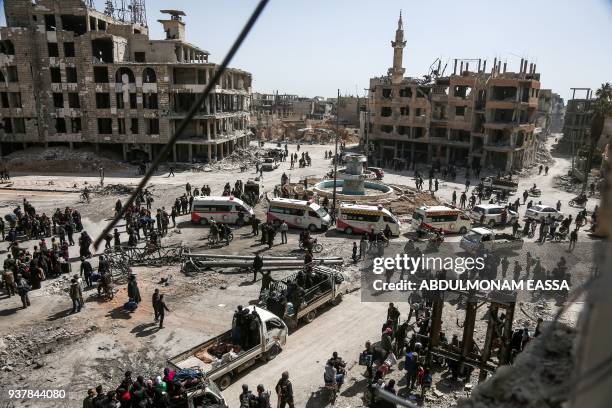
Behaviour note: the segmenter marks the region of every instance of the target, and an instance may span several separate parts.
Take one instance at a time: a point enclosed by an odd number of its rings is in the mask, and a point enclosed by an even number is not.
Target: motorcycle
[[[582,194],[569,201],[569,205],[573,207],[579,207],[584,208],[588,200],[586,194]]]
[[[541,190],[538,188],[533,188],[532,186],[532,188],[528,190],[528,192],[529,196],[536,197],[540,197],[541,195]]]
[[[310,245],[313,253],[319,253],[323,250],[323,245],[317,242],[317,238],[310,240]],[[300,241],[299,245],[299,249],[303,250],[307,250],[308,246],[304,241]]]
[[[553,237],[554,241],[559,242],[565,241],[565,238],[566,240],[568,234],[568,230],[566,229],[562,229],[560,230],[555,232],[554,236]]]

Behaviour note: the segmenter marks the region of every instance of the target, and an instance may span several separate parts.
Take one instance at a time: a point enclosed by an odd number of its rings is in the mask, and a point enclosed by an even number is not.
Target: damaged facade
[[[7,27],[0,27],[0,155],[31,146],[68,145],[72,148],[88,145],[122,152],[124,159],[151,159],[161,150],[213,75],[218,66],[208,61],[209,53],[185,41],[184,12],[176,10],[164,10],[169,19],[160,20],[167,37],[162,40],[149,39],[147,25],[124,22],[95,10],[80,0],[4,0]],[[221,159],[239,146],[247,146],[250,120],[251,73],[236,69],[228,69],[189,125],[167,160],[182,161]]]
[[[487,73],[487,60],[455,60],[452,75],[444,76],[439,67],[423,79],[404,77],[405,70],[402,65],[403,49],[405,45],[401,14],[393,43],[394,53],[393,65],[386,76],[370,79],[368,107],[367,125],[364,133],[368,149],[374,162],[380,165],[392,165],[394,161],[399,162],[401,167],[405,162],[438,162],[442,164],[489,166],[505,171],[530,165],[534,162],[537,143],[534,131],[540,84],[535,65],[522,60],[519,72],[507,72],[505,63],[495,60]]]

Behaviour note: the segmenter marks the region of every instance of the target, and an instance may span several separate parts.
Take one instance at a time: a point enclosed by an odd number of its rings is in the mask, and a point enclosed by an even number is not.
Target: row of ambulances
[[[307,229],[314,231],[324,231],[330,228],[332,221],[326,210],[315,202],[282,198],[274,198],[269,201],[266,218],[274,224],[279,225],[283,222],[287,223],[289,227]],[[358,234],[384,231],[388,225],[395,236],[400,235],[401,221],[387,209],[381,206],[363,205],[341,203],[337,212],[336,229],[349,234]],[[218,197],[202,196],[194,199],[191,218],[193,223],[206,224],[212,219],[217,222],[236,224],[248,223],[254,215],[253,209],[243,201],[231,196]],[[471,227],[471,219],[462,210],[444,206],[421,206],[414,211],[412,219],[412,226],[415,230],[436,231],[442,230],[446,233],[454,233],[465,234]]]

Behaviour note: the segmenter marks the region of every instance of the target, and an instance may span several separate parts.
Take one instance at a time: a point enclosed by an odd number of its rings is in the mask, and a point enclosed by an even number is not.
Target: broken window
[[[99,21],[98,19],[98,30],[101,31],[106,31],[107,27],[107,25],[106,21],[100,19]]]
[[[392,97],[392,89],[390,88],[383,88],[382,90],[382,94],[383,98],[384,98],[388,99]]]
[[[192,68],[173,68],[173,84],[197,84],[196,70]]]
[[[205,70],[197,70],[197,83],[200,84],[206,84],[207,82],[207,71]]]
[[[106,67],[94,67],[94,79],[95,83],[108,83],[108,68]]]
[[[64,56],[67,57],[75,57],[75,46],[74,42],[66,42],[63,44],[64,48]]]
[[[432,137],[442,138],[446,139],[447,135],[447,130],[446,128],[438,127],[433,127],[432,130]]]
[[[68,102],[69,108],[77,109],[80,108],[80,103],[79,94],[77,93],[68,93]]]
[[[123,93],[116,93],[116,103],[117,109],[124,109],[125,106],[123,97]]]
[[[392,108],[390,107],[382,107],[381,110],[381,116],[384,117],[388,117],[392,115]]]
[[[149,135],[158,135],[159,133],[159,120],[157,119],[146,119],[146,134]]]
[[[414,137],[415,139],[422,138],[424,135],[424,128],[422,127],[415,127],[414,130]]]
[[[133,134],[138,134],[139,132],[138,118],[132,118],[131,121],[131,125],[130,132]]]
[[[97,29],[97,25],[96,18],[92,16],[91,15],[89,19],[90,31],[96,31]]]
[[[2,72],[2,70],[0,70],[0,83],[5,82],[6,80]]]
[[[53,68],[50,68],[50,72],[51,82],[54,83],[60,83],[62,82],[61,77],[61,73],[60,68],[55,67],[51,67]]]
[[[76,83],[78,82],[77,73],[77,69],[74,67],[66,67],[66,82],[69,83]]]
[[[195,94],[191,93],[175,93],[173,98],[174,102],[174,112],[187,112],[194,102],[196,98]]]
[[[98,126],[98,133],[101,134],[112,134],[112,119],[110,118],[98,118],[97,122]]]
[[[92,56],[100,62],[111,63],[114,61],[113,54],[113,43],[111,39],[107,38],[102,38],[98,39],[91,40],[92,48]]]
[[[143,94],[143,108],[148,109],[158,109],[158,102],[157,93],[146,93],[148,94]]]
[[[399,91],[399,95],[400,97],[404,97],[411,98],[412,96],[412,89],[409,87],[404,87],[406,88],[401,88]]]
[[[405,135],[409,133],[410,128],[406,126],[398,126],[397,131],[398,134],[401,135]]]
[[[65,118],[55,118],[55,129],[56,133],[66,133],[66,123]]]
[[[425,116],[425,112],[423,108],[415,108],[415,116],[418,117]]]
[[[393,126],[389,125],[381,125],[381,131],[385,133],[391,133],[393,130]]]
[[[145,52],[135,52],[134,57],[135,62],[139,62],[142,63],[146,62],[146,56]]]
[[[514,110],[510,109],[495,109],[494,112],[494,116],[493,121],[495,122],[506,123],[510,123],[514,121]]]
[[[130,69],[126,67],[121,67],[116,71],[115,78],[115,82],[118,83],[135,83],[135,78],[134,74],[131,69]]]
[[[465,85],[458,85],[454,87],[454,97],[464,99],[468,98],[471,95],[472,87]]]
[[[79,36],[85,34],[87,29],[86,24],[86,16],[76,15],[61,15],[62,29],[66,31],[70,31],[74,32],[75,36]]]
[[[3,126],[5,133],[13,133],[12,123],[11,118],[3,118]]]
[[[8,55],[14,55],[15,53],[14,45],[13,45],[12,41],[7,39],[8,40],[4,40],[0,41],[0,53]]]
[[[71,121],[71,133],[80,133],[82,129],[81,124],[81,118],[77,117],[78,118],[72,118]]]
[[[410,113],[410,108],[407,106],[403,107],[400,107],[400,115],[404,116],[408,116]]]
[[[130,93],[129,96],[130,105],[130,109],[137,109],[137,94],[135,93]]]
[[[492,92],[491,99],[498,101],[513,101],[516,99],[517,91],[517,87],[492,86]]]
[[[13,127],[14,133],[21,134],[25,133],[25,123],[24,118],[13,118]]]
[[[63,108],[64,106],[63,94],[61,93],[53,93],[53,99],[54,107],[57,108]]]
[[[429,94],[431,90],[431,88],[429,87],[419,87],[417,91],[417,98],[427,97]]]
[[[522,95],[521,101],[524,102],[528,102],[530,94],[529,96],[530,88],[528,87],[523,87],[522,90]]]
[[[8,96],[7,92],[0,92],[0,107],[5,108],[9,108],[9,105]]]
[[[59,48],[57,43],[50,42],[49,44],[48,42],[48,56],[51,57],[59,57]]]
[[[45,23],[45,27],[46,31],[56,31],[56,24],[55,15],[49,14],[45,14],[44,17]]]
[[[456,106],[455,111],[455,115],[458,116],[464,116],[466,111],[466,107],[464,106]]]
[[[22,107],[21,94],[20,92],[12,92],[8,94],[10,107],[15,108],[20,108]]]
[[[123,118],[118,118],[117,122],[118,124],[118,134],[125,134],[126,132],[126,128],[125,119]]]
[[[96,93],[96,108],[99,109],[109,109],[110,107],[110,94],[108,93]]]
[[[143,82],[146,83],[155,83],[156,81],[156,74],[154,69],[150,68],[145,68],[143,71]]]
[[[6,67],[6,78],[8,82],[18,82],[19,78],[17,68],[16,66],[10,66]]]
[[[470,142],[470,138],[471,136],[469,131],[457,129],[451,129],[450,132],[450,139],[448,140],[455,142],[468,143]]]

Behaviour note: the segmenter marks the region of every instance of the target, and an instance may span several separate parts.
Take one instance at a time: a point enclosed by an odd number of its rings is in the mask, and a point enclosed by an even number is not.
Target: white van
[[[471,221],[469,217],[464,214],[462,210],[444,206],[422,206],[414,210],[413,214],[412,225],[415,230],[428,231],[441,230],[445,233],[456,233],[465,234],[471,227]]]
[[[242,200],[231,196],[199,196],[194,198],[191,216],[191,222],[206,225],[211,218],[217,222],[241,225],[249,222],[254,215],[253,209]]]
[[[470,217],[474,222],[479,223],[483,220],[482,216],[484,215],[484,220],[483,224],[487,225],[491,228],[495,227],[496,225],[503,224],[503,213],[506,212],[506,223],[511,224],[518,219],[518,213],[503,206],[496,204],[482,204],[478,205],[475,205],[470,212]]]
[[[401,224],[397,217],[388,210],[381,206],[359,205],[355,204],[341,203],[338,212],[338,216],[336,222],[336,228],[348,234],[357,233],[370,233],[373,229],[375,233],[383,231],[389,224],[392,235],[399,236]]]
[[[331,218],[325,209],[314,202],[282,198],[274,198],[270,200],[267,215],[267,220],[277,225],[285,221],[289,227],[300,228],[307,228],[311,231],[320,230],[324,231],[328,229],[331,224]]]

